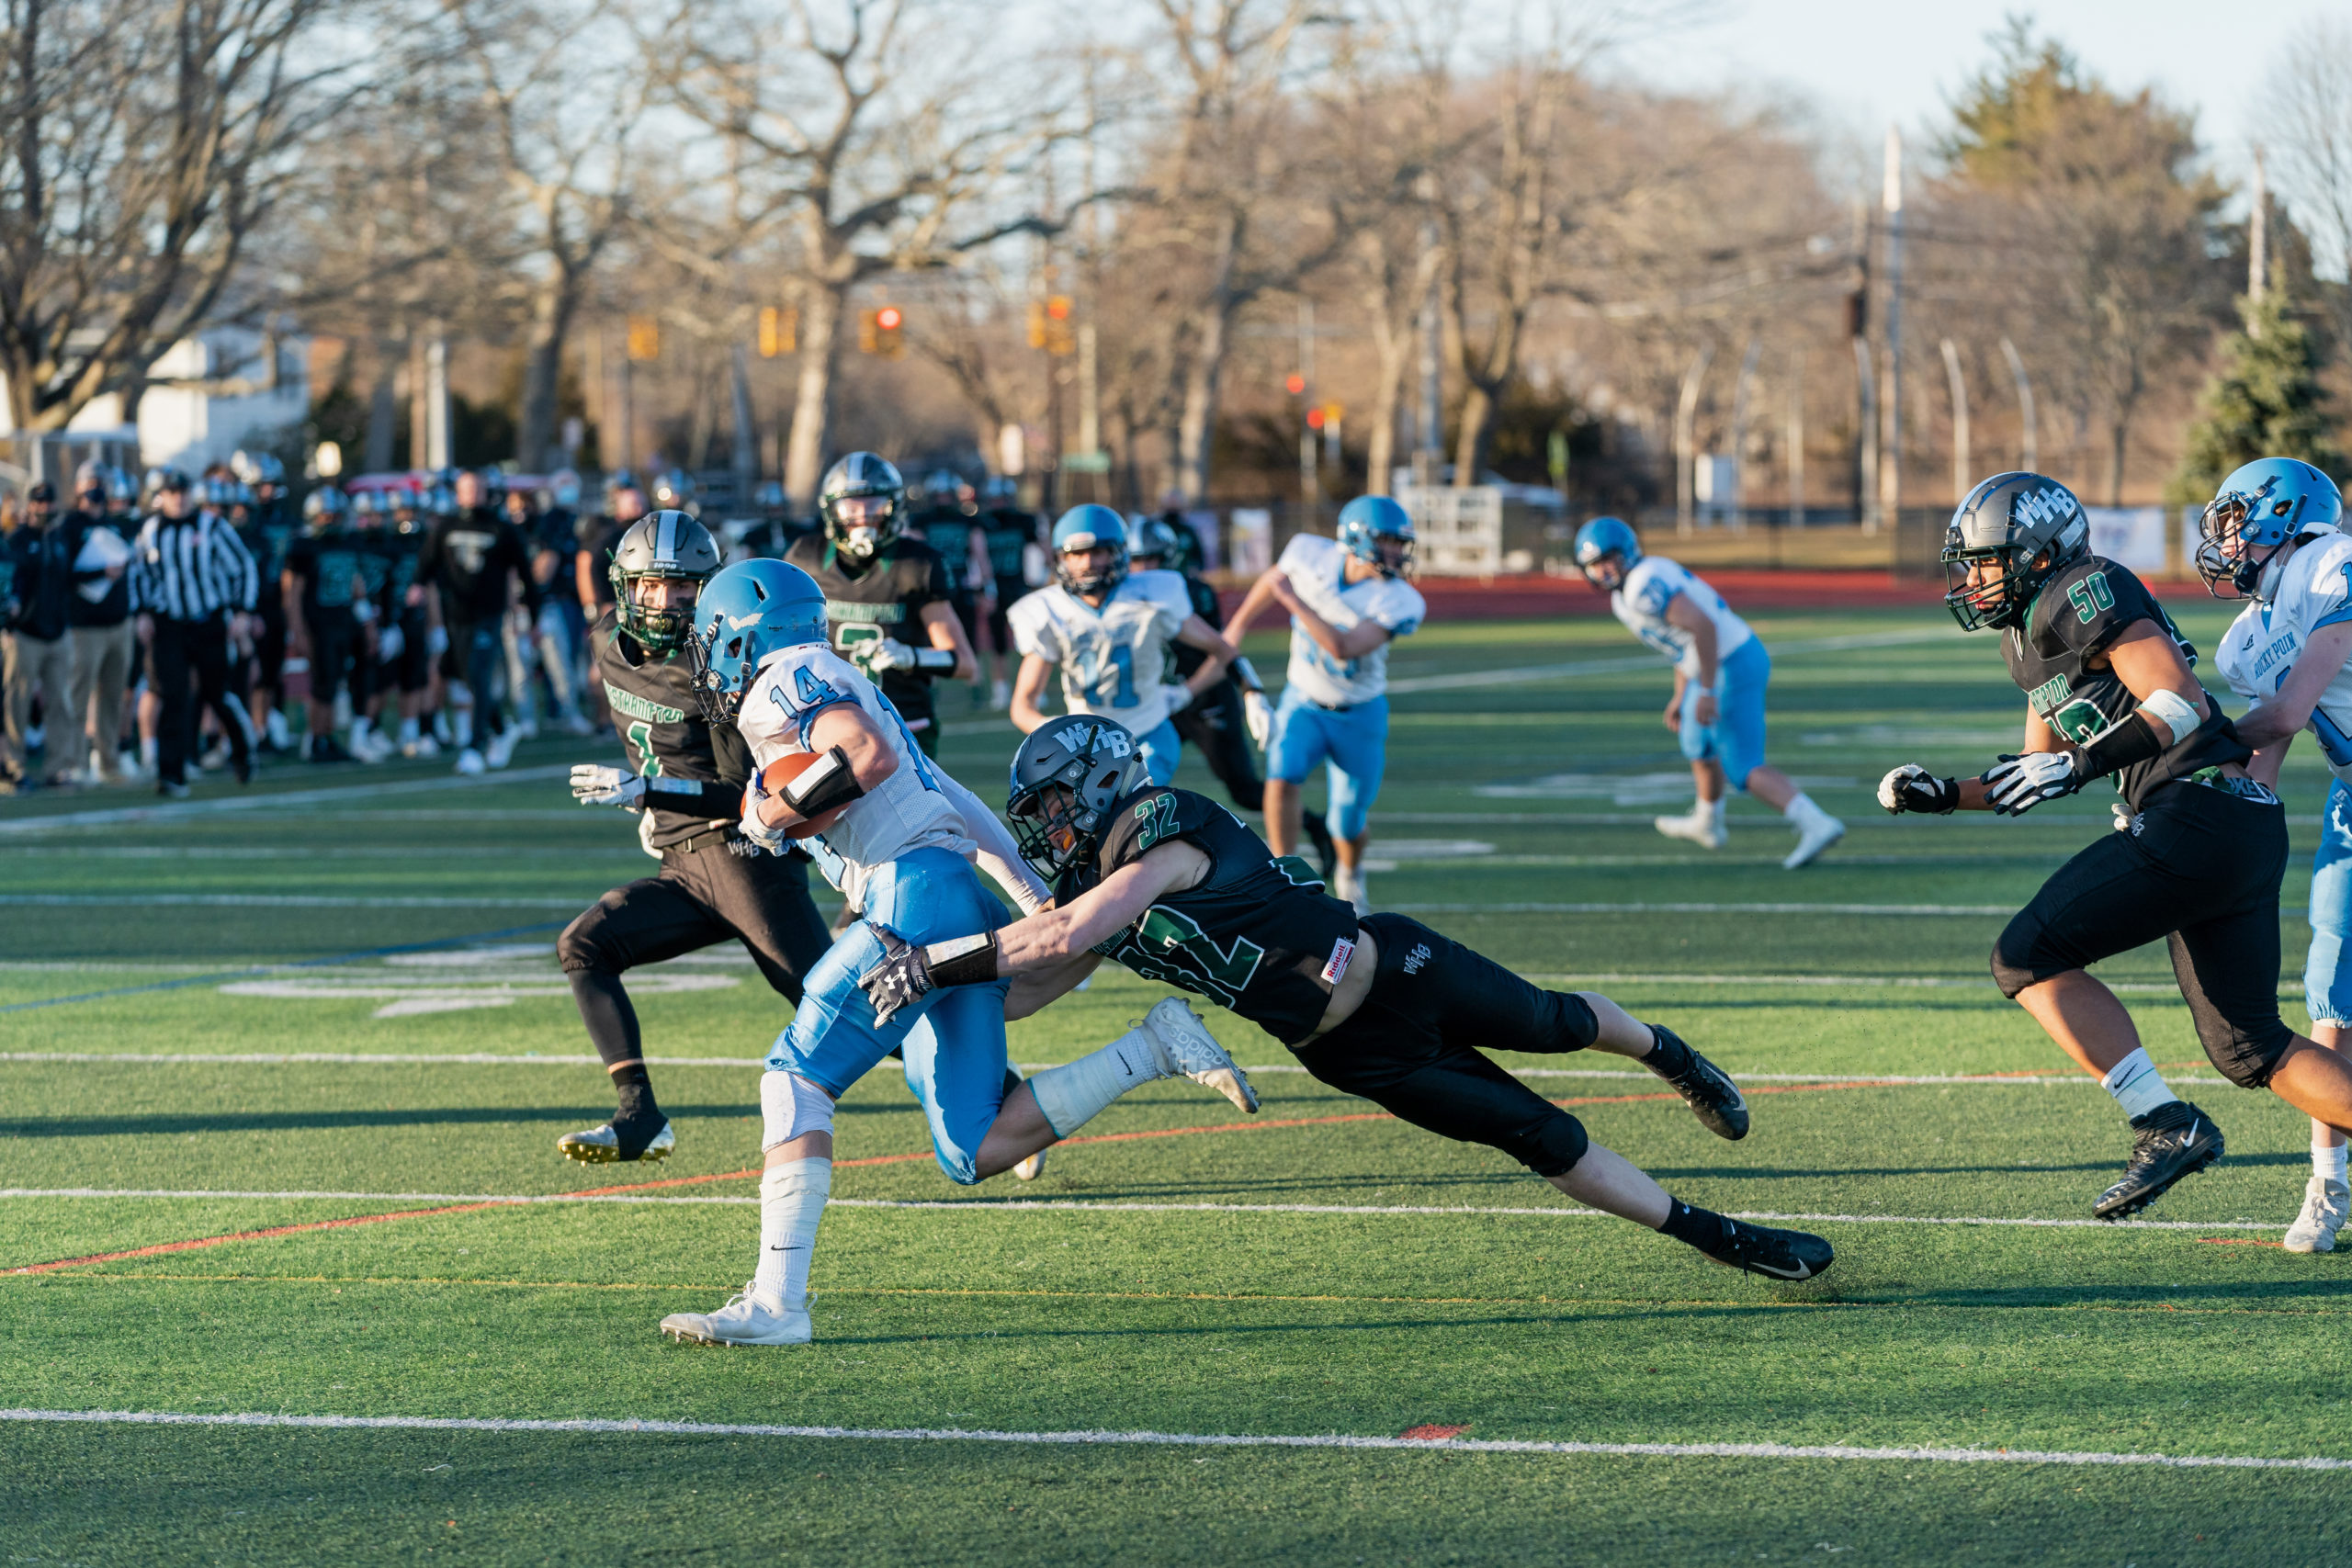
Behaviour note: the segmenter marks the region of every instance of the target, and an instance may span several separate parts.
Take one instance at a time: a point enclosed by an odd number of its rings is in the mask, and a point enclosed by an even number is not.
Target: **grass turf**
[[[753,1063],[783,1018],[753,970],[721,951],[633,980],[656,1068],[682,1146],[662,1168],[565,1166],[551,1141],[609,1105],[546,944],[567,913],[646,866],[619,815],[570,808],[557,765],[606,750],[577,741],[526,746],[515,774],[458,784],[421,767],[266,774],[262,807],[152,809],[130,796],[35,797],[0,814],[6,1187],[98,1194],[0,1197],[0,1268],[390,1213],[446,1210],[0,1278],[0,1404],[43,1409],[676,1420],[834,1427],[1383,1436],[1435,1424],[1479,1439],[1996,1448],[2287,1457],[2348,1454],[2344,1265],[2269,1247],[2300,1197],[2306,1124],[2278,1102],[2211,1081],[2159,949],[2108,964],[2156,1056],[2228,1129],[2230,1157],[2151,1213],[2179,1229],[1863,1222],[2081,1218],[2122,1156],[2119,1116],[1984,976],[2002,916],[2107,821],[2090,796],[2008,821],[1884,819],[1866,792],[1895,761],[1971,769],[2012,741],[2019,708],[1993,649],[1929,615],[1760,617],[1775,656],[1772,759],[1853,829],[1821,866],[1784,874],[1782,826],[1744,801],[1720,856],[1657,838],[1647,817],[1688,801],[1687,773],[1659,719],[1664,673],[1604,622],[1432,626],[1399,649],[1388,784],[1374,815],[1374,895],[1549,983],[1602,987],[1738,1072],[1847,1079],[1755,1085],[1756,1133],[1723,1145],[1645,1078],[1531,1077],[1680,1194],[1721,1209],[1820,1215],[1841,1257],[1824,1280],[1778,1287],[1569,1205],[1490,1151],[1437,1142],[1295,1073],[1262,1073],[1263,1127],[1181,1083],[1136,1094],[1051,1156],[1042,1182],[958,1190],[939,1177],[904,1088],[877,1073],[843,1100],[836,1197],[816,1269],[818,1348],[803,1353],[693,1351],[654,1338],[663,1312],[715,1304],[748,1270],[752,1182],[715,1179],[611,1202],[463,1208],[462,1200],[728,1174],[757,1162]],[[14,1561],[568,1560],[763,1552],[788,1561],[985,1561],[2298,1562],[2346,1556],[2342,1472],[1449,1452],[1008,1446],[951,1441],[36,1425],[0,1423],[0,1504]],[[1017,1061],[1064,1060],[1116,1032],[1161,991],[1114,973],[1012,1032]],[[1000,777],[1010,733],[950,701],[944,761],[974,784]],[[2312,841],[2325,774],[2299,756],[2285,788],[2298,843]],[[1222,1013],[1210,1021],[1246,1064],[1286,1066],[1273,1042]],[[2041,1082],[1869,1085],[1877,1077],[2032,1073]],[[1510,1058],[1540,1072],[1622,1071],[1615,1057]],[[2281,934],[2300,959],[2301,877],[2290,874]],[[119,1060],[291,1053],[390,1060]]]

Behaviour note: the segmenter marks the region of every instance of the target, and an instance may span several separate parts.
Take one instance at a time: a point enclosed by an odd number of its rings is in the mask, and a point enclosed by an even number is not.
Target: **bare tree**
[[[130,6],[101,0],[9,0],[1,11],[0,174],[0,359],[13,426],[21,434],[57,431],[97,396],[120,391],[133,405],[149,367],[175,344],[215,319],[233,284],[245,246],[299,164],[298,153],[336,108],[355,71],[322,26],[330,0],[164,0]]]
[[[2309,23],[2290,42],[2276,66],[2262,101],[2258,132],[2269,148],[2279,189],[2339,283],[2327,290],[2336,343],[2352,344],[2352,25],[2323,18]]]

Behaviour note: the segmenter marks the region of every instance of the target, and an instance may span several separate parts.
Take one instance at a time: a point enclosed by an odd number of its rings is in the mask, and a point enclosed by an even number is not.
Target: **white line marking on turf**
[[[773,1438],[896,1441],[958,1441],[1043,1446],[1142,1446],[1203,1448],[1276,1448],[1645,1457],[1858,1461],[2319,1471],[2352,1470],[2352,1458],[2181,1455],[2012,1449],[1881,1447],[1758,1443],[1633,1443],[1314,1435],[1186,1434],[1140,1430],[1009,1431],[993,1429],[850,1427],[586,1418],[557,1419],[69,1410],[0,1409],[0,1421],[125,1425]]]
[[[1601,1211],[1577,1207],[1178,1202],[1058,1200],[833,1199],[829,1207],[997,1213],[1085,1213],[1290,1214],[1333,1216],[1479,1216],[1562,1218],[1606,1218]],[[0,1200],[42,1198],[450,1202],[523,1206],[560,1203],[641,1204],[685,1206],[757,1206],[757,1197],[605,1193],[489,1194],[485,1193],[119,1190],[71,1188],[67,1189],[0,1189]],[[1820,1213],[1730,1211],[1731,1217],[1746,1220],[1844,1224],[2173,1231],[2271,1230],[2282,1228],[2279,1221],[2101,1221],[2094,1219]]]
[[[1582,660],[1566,662],[1389,680],[1385,688],[1390,694],[1458,691],[1653,671],[1660,668],[1659,657],[1651,654]],[[1947,634],[1907,631],[1862,634],[1788,641],[1776,645],[1775,651],[1783,657],[1797,653],[1841,651],[1857,649],[1894,647],[1947,640]]]
[[[594,902],[598,895],[593,892],[556,897],[447,897],[239,894],[179,894],[158,892],[116,894],[0,894],[0,907],[237,907],[368,908],[538,908],[579,910]]]
[[[480,775],[451,775],[269,793],[248,793],[194,801],[56,813],[0,820],[0,834],[33,832],[60,828],[164,822],[231,813],[277,810],[286,807],[368,797],[401,795],[568,778],[570,764],[549,764]]]
[[[1396,911],[1474,914],[1551,913],[1574,914],[1663,913],[1778,914],[1888,916],[2012,916],[2018,911],[2015,904],[1955,905],[1763,902],[1675,902],[1462,903],[1400,903],[1385,907]]]

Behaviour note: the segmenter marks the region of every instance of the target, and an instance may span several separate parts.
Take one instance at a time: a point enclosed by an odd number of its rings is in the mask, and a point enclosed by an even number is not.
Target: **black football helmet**
[[[694,605],[658,610],[639,604],[635,583],[645,578],[682,579],[705,585],[723,564],[720,549],[710,532],[694,517],[681,510],[667,509],[648,514],[629,526],[614,550],[607,575],[615,592],[619,626],[650,654],[668,655],[682,647],[694,621]]]
[[[2014,471],[1996,475],[1978,483],[1953,513],[1940,558],[1947,574],[1946,605],[1964,630],[2023,626],[2034,598],[2052,574],[2089,553],[2088,520],[2078,500],[2067,487],[2042,475]],[[1998,577],[1984,569],[1998,566]]]
[[[1049,720],[1027,736],[1012,759],[1007,814],[1014,839],[1024,858],[1049,882],[1092,858],[1110,823],[1113,807],[1148,779],[1145,762],[1131,733],[1116,722],[1092,716],[1061,716]]]
[[[820,484],[817,505],[828,539],[840,554],[859,564],[873,559],[900,532],[906,511],[906,483],[895,466],[873,453],[859,451],[845,456],[829,468]],[[843,504],[879,499],[882,507]]]

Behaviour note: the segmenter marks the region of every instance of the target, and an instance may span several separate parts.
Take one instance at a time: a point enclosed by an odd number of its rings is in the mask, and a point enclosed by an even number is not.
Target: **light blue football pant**
[[[2352,791],[2340,780],[2332,784],[2324,809],[2320,841],[2314,855],[2308,914],[2312,933],[2304,976],[2307,1009],[2314,1023],[2352,1024],[2352,964],[2346,946],[2352,938]]]
[[[1378,795],[1383,782],[1389,705],[1384,695],[1342,710],[1326,709],[1307,700],[1296,685],[1285,687],[1275,711],[1265,760],[1268,777],[1299,786],[1317,763],[1326,764],[1328,793],[1327,823],[1335,839],[1351,840],[1361,838],[1367,829],[1369,810]]]
[[[1730,788],[1744,794],[1748,775],[1765,761],[1766,692],[1771,671],[1770,657],[1760,640],[1752,637],[1718,664],[1717,717],[1713,725],[1700,725],[1696,716],[1700,693],[1695,682],[1685,686],[1679,741],[1684,756],[1694,762],[1719,759]]]

